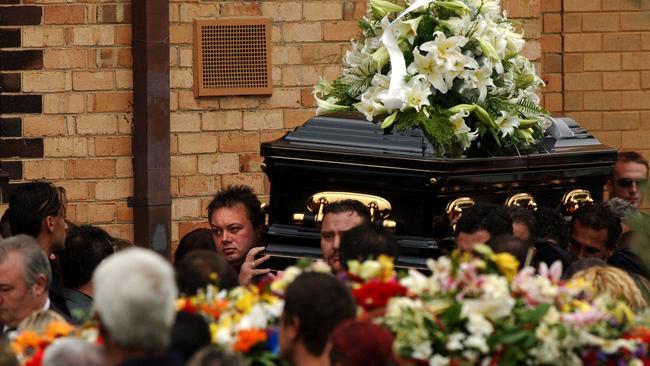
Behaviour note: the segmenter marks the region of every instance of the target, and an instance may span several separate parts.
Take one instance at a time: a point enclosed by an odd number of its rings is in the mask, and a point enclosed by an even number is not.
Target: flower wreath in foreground
[[[395,126],[399,129],[420,128],[433,144],[439,156],[456,157],[469,153],[476,155],[512,155],[532,151],[532,144],[539,139],[550,124],[547,114],[540,106],[536,92],[543,82],[536,74],[534,66],[521,54],[524,44],[523,38],[501,12],[500,0],[370,0],[370,12],[358,22],[362,32],[343,59],[343,75],[331,83],[322,80],[314,89],[319,114],[347,110],[358,110],[370,121],[380,119],[384,128]]]

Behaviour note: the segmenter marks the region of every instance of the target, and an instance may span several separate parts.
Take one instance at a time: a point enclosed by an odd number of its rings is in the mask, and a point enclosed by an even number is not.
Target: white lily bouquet
[[[323,80],[314,88],[319,114],[356,109],[370,121],[382,121],[381,128],[395,127],[399,129],[420,128],[431,142],[439,156],[456,157],[468,154],[479,156],[514,155],[529,152],[550,124],[546,113],[540,106],[536,92],[543,84],[530,61],[520,54],[525,41],[501,11],[500,0],[370,0],[369,13],[358,22],[363,34],[355,41],[343,59],[344,69],[343,75],[331,83]]]

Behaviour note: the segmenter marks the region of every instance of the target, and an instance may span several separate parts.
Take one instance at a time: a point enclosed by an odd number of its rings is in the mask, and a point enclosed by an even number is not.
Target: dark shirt
[[[650,279],[650,271],[638,255],[637,255],[627,248],[615,250],[608,260],[608,264],[617,267],[626,271],[630,273],[634,273],[644,277],[647,279]]]
[[[70,311],[72,319],[75,324],[80,324],[87,320],[91,311],[93,302],[93,298],[79,291],[72,289],[64,288],[63,293],[67,306]]]

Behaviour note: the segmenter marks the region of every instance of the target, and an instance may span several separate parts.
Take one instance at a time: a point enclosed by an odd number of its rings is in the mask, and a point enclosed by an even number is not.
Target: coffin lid
[[[388,169],[406,170],[419,170],[438,173],[451,172],[455,173],[484,171],[521,170],[560,167],[564,168],[600,165],[612,165],[616,160],[616,150],[600,143],[596,138],[570,118],[555,118],[553,122],[562,126],[565,131],[571,131],[555,138],[549,135],[539,144],[537,153],[527,155],[480,158],[465,157],[461,158],[442,158],[434,156],[434,148],[419,128],[400,132],[381,129],[379,124],[366,121],[361,114],[352,112],[339,112],[310,118],[304,125],[289,132],[281,139],[272,142],[262,143],[261,154],[268,158],[310,160],[314,162],[334,162],[344,164],[370,164]]]

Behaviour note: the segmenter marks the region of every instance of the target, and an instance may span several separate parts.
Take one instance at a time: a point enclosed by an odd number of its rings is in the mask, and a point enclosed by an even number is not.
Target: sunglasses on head
[[[625,188],[628,188],[632,186],[632,184],[636,184],[637,186],[644,185],[647,183],[647,179],[640,179],[622,178],[617,181],[618,185]]]

